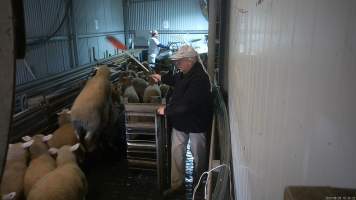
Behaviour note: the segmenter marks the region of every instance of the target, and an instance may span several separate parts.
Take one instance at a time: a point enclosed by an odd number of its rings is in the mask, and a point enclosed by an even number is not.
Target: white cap
[[[198,55],[198,54],[191,46],[187,45],[182,45],[184,46],[181,46],[177,52],[170,57],[172,61],[173,60],[178,60],[184,58],[190,58],[197,57]]]
[[[157,30],[153,30],[152,32],[151,30],[151,35],[154,36],[154,35],[158,35],[158,31]]]

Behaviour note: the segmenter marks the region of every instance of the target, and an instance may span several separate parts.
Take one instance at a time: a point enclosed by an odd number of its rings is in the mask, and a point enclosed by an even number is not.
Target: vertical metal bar
[[[95,53],[95,47],[93,45],[92,49],[93,61],[97,61]]]
[[[162,186],[161,177],[162,175],[160,166],[161,162],[161,151],[160,153],[161,147],[160,149],[161,145],[160,143],[161,137],[161,129],[160,127],[161,125],[159,116],[156,113],[155,118],[155,126],[156,132],[155,136],[156,140],[156,156],[157,174],[157,179],[158,187],[159,191],[162,191]]]
[[[69,20],[68,26],[69,36],[69,44],[71,51],[71,68],[74,68],[78,66],[79,65],[78,52],[78,35],[75,28],[75,24],[74,11],[73,6],[74,8],[74,1],[72,0],[70,0],[66,3],[70,4],[69,14],[68,20]]]
[[[168,170],[169,172],[168,167],[167,165],[169,160],[168,159],[168,153],[167,149],[168,145],[167,137],[166,120],[164,116],[160,116],[156,115],[157,135],[156,141],[157,151],[157,170],[159,191],[162,192],[169,186],[169,180],[168,175],[169,177]]]
[[[1,71],[0,76],[0,82],[1,86],[0,95],[3,98],[0,102],[0,110],[1,108],[0,117],[0,180],[1,181],[6,158],[8,143],[8,138],[10,130],[11,118],[12,110],[13,106],[15,71],[15,54],[14,39],[15,32],[13,24],[13,17],[12,6],[16,7],[16,1],[9,0],[5,1],[2,1],[0,9],[0,42],[2,45],[2,49],[0,52],[0,67]]]
[[[208,65],[207,70],[211,78],[214,78],[215,64],[215,59],[216,35],[217,12],[217,0],[211,0],[208,2],[209,16],[209,22],[208,41]]]
[[[216,150],[215,142],[216,138],[215,128],[216,122],[216,117],[214,114],[213,119],[211,132],[210,141],[209,159],[209,170],[213,168],[213,161],[215,157],[214,153]],[[207,179],[208,188],[207,195],[208,193],[207,200],[211,200],[212,198],[212,186],[211,177],[209,177],[208,181]]]
[[[122,1],[123,3],[123,14],[124,30],[124,38],[125,44],[127,47],[128,43],[129,36],[128,23],[129,18],[128,15],[129,4],[128,0],[124,0]]]

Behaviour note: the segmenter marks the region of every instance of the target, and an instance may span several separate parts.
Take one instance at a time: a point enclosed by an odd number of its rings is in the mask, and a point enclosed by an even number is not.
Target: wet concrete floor
[[[146,170],[147,171],[129,169],[124,153],[114,153],[98,151],[89,155],[86,162],[82,166],[83,170],[86,175],[88,182],[88,191],[87,200],[159,200],[163,198],[158,189],[157,176],[155,172]],[[193,159],[190,152],[187,153],[186,174],[186,193],[183,195],[170,198],[170,200],[179,200],[184,199],[191,200],[193,188],[192,185]]]

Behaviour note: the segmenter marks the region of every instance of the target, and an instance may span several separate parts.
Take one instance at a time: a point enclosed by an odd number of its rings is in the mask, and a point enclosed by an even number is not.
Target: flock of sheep
[[[119,79],[118,83],[114,84],[110,81],[111,74],[113,70],[107,66],[103,65],[98,67],[94,76],[86,82],[84,87],[73,103],[71,110],[65,109],[58,113],[58,122],[59,128],[49,135],[44,135],[38,134],[31,137],[27,136],[23,137],[23,142],[13,144],[9,144],[5,168],[1,183],[1,196],[2,200],[17,200],[21,199],[36,200],[84,200],[87,193],[87,181],[84,174],[78,165],[78,162],[83,161],[86,152],[92,152],[96,147],[102,137],[102,131],[111,127],[118,119],[118,114],[115,110],[115,106],[124,102],[133,103],[160,103],[162,98],[166,96],[169,86],[163,84],[159,85],[149,78],[148,74],[144,73],[136,64],[129,63],[125,70],[114,72],[119,74]]]

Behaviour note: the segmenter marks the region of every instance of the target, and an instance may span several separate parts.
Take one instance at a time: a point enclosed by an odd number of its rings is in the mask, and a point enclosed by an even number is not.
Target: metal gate
[[[136,103],[125,103],[125,120],[126,130],[127,152],[127,157],[129,168],[143,170],[152,170],[157,172],[157,183],[160,191],[162,191],[169,186],[170,178],[169,164],[170,140],[167,130],[167,125],[165,117],[157,115],[156,112],[159,104]]]

